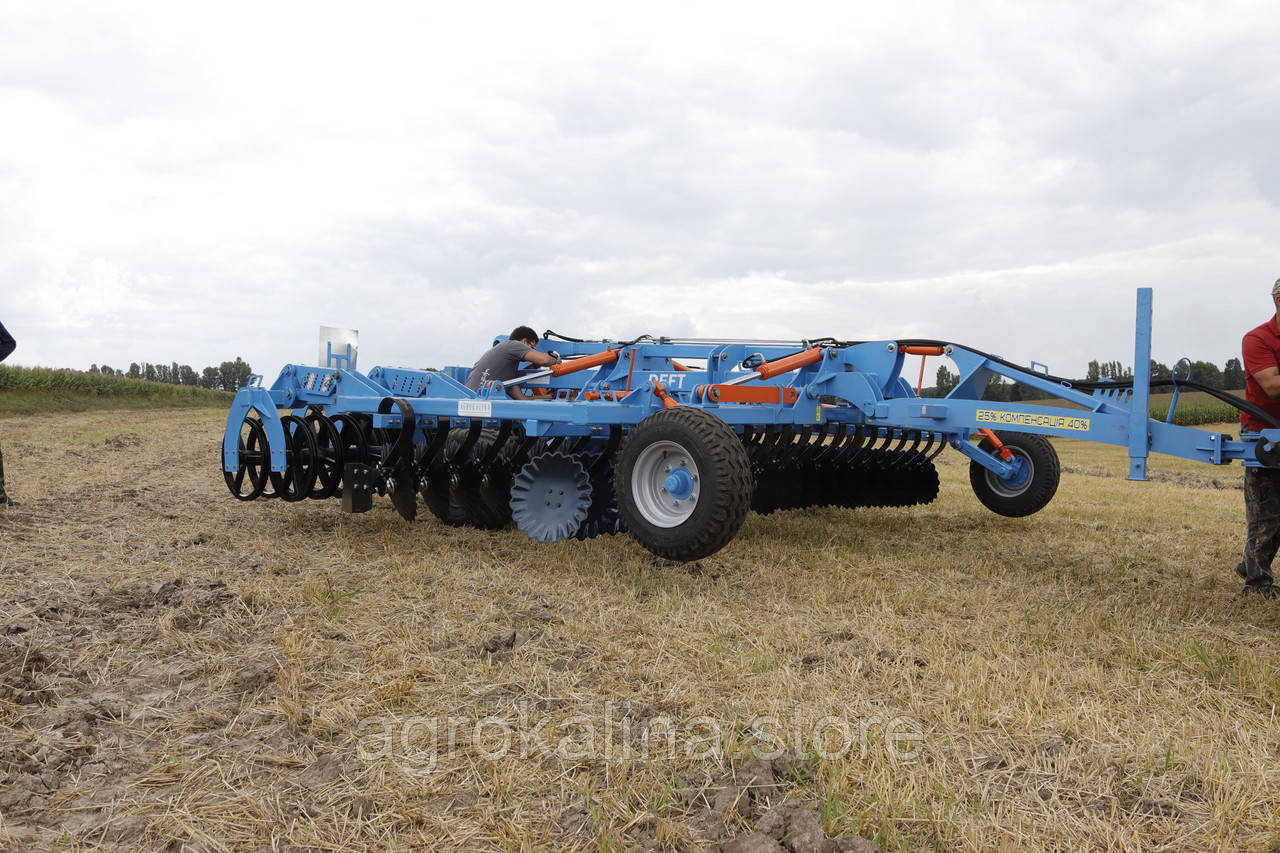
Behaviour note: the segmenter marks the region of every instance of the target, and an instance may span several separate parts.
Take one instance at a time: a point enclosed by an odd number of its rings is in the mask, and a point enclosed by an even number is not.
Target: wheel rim
[[[668,528],[675,527],[686,521],[693,513],[699,500],[700,484],[698,469],[690,453],[678,443],[670,441],[657,441],[647,447],[639,454],[632,472],[632,491],[637,510],[646,521],[654,526]]]
[[[1001,497],[1016,497],[1024,493],[1034,479],[1035,469],[1034,463],[1030,457],[1017,448],[1010,448],[1011,452],[1022,462],[1022,469],[1012,480],[1004,480],[994,472],[987,470],[985,475],[987,484],[993,493]]]

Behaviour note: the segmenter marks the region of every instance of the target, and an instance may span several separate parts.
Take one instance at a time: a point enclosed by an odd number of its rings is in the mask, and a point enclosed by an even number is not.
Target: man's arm
[[[559,357],[530,348],[522,359],[536,365],[542,367],[550,366],[560,362]]]
[[[1243,338],[1241,347],[1243,363],[1246,373],[1254,379],[1268,398],[1280,398],[1280,362],[1275,351],[1254,330],[1246,334]]]
[[[1280,398],[1280,367],[1269,367],[1252,374],[1253,378],[1257,381],[1265,394],[1270,398]]]

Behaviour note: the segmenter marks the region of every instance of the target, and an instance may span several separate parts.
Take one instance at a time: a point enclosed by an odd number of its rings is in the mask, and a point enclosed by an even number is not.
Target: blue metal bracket
[[[991,471],[1004,480],[1015,481],[1020,477],[1025,475],[1026,463],[1019,457],[1015,456],[1012,462],[1008,462],[983,450],[968,441],[954,440],[950,443],[952,448],[957,450]]]

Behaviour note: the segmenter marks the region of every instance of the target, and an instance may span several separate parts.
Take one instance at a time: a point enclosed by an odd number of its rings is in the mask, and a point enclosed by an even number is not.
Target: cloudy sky
[[[68,367],[148,361],[206,365],[239,355],[272,378],[283,363],[314,361],[318,325],[359,328],[362,366],[470,364],[495,335],[521,323],[582,337],[666,336],[944,338],[1079,376],[1090,358],[1132,361],[1135,288],[1155,288],[1155,357],[1169,363],[1184,355],[1222,363],[1270,310],[1269,286],[1280,274],[1280,15],[1274,2],[991,2],[718,4],[400,3],[14,3],[0,3],[0,317],[20,343],[12,362]]]

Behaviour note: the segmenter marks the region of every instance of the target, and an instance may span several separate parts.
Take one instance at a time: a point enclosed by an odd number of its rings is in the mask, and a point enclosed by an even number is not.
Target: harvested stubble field
[[[799,850],[859,849],[858,834],[889,850],[1275,850],[1280,843],[1279,604],[1238,597],[1233,569],[1243,530],[1239,471],[1153,459],[1158,482],[1130,484],[1121,452],[1060,441],[1066,472],[1056,501],[1028,520],[997,518],[974,499],[959,455],[941,456],[942,497],[933,505],[906,510],[809,510],[750,517],[738,538],[714,557],[686,565],[657,560],[625,536],[538,546],[514,530],[493,533],[400,521],[385,500],[364,516],[344,517],[335,502],[238,504],[226,492],[216,467],[223,411],[196,409],[15,416],[0,421],[11,489],[24,505],[0,514],[0,840],[5,849],[239,850],[594,849],[769,849],[754,827]]]

